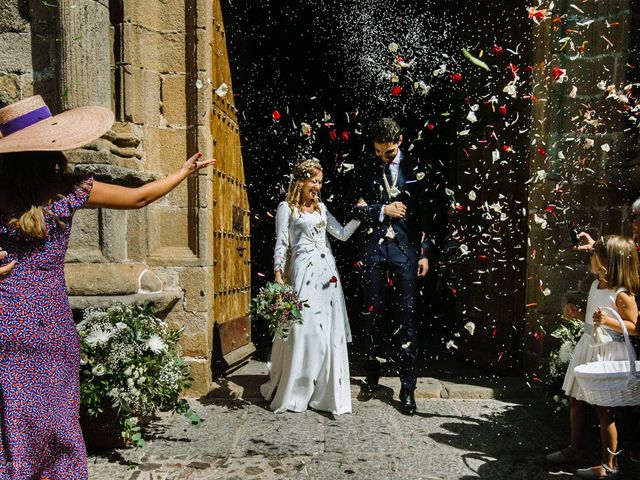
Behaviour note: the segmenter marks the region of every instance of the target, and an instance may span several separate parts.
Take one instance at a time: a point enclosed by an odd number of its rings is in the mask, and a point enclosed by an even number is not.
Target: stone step
[[[442,379],[430,377],[419,377],[415,393],[416,398],[425,399],[497,399],[504,400],[537,397],[541,395],[541,389],[539,385],[533,385],[524,378],[515,376],[503,377],[492,375],[477,375],[472,377],[463,376],[457,377],[448,376]],[[246,365],[226,377],[217,379],[212,390],[209,394],[208,398],[225,399],[229,398],[250,400],[261,399],[259,387],[268,380],[268,369],[266,363],[253,360]],[[361,387],[364,377],[360,376],[351,376],[352,397],[361,399],[365,396],[384,400],[397,398],[400,387],[399,377],[385,376],[381,377],[379,382],[381,386],[373,395],[361,393]]]

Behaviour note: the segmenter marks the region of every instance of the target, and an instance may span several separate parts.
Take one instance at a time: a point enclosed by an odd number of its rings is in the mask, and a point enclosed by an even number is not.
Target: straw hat
[[[82,107],[69,110],[53,116],[41,96],[37,95],[25,99],[0,109],[0,153],[31,151],[59,151],[68,150],[80,147],[100,137],[110,129],[114,121],[114,115],[109,109],[102,107]]]

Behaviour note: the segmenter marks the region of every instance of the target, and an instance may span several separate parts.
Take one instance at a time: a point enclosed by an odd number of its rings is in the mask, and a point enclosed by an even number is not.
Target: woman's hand
[[[6,265],[0,266],[0,282],[9,276],[10,276],[11,272],[13,269],[16,263],[15,259],[14,261],[13,261]],[[0,250],[0,261],[5,259],[7,255],[7,252],[5,251]]]
[[[181,169],[188,175],[195,173],[202,169],[215,164],[217,159],[212,159],[201,161],[196,161],[204,155],[200,151],[185,161]]]
[[[357,207],[362,208],[368,206],[367,202],[363,199],[365,198],[360,197],[356,205]]]
[[[282,276],[282,272],[279,270],[274,273],[274,279],[275,283],[281,284],[285,284],[284,283]]]

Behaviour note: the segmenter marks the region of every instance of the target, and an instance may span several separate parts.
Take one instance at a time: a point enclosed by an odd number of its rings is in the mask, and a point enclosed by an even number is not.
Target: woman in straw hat
[[[63,268],[74,212],[83,206],[123,209],[140,208],[165,195],[191,174],[212,164],[216,160],[198,161],[200,153],[189,158],[179,170],[165,178],[134,189],[111,185],[66,173],[66,160],[61,151],[77,148],[102,136],[113,124],[113,112],[101,107],[83,107],[52,116],[41,97],[35,96],[0,109],[0,244],[8,254],[0,263],[12,273],[0,285],[0,480],[79,480],[87,478],[86,452],[79,423],[79,380],[80,348],[66,291]]]

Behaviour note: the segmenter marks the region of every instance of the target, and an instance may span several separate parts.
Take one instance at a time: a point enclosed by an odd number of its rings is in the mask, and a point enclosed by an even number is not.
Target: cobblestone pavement
[[[214,396],[192,401],[192,405],[204,421],[196,428],[181,416],[165,416],[153,424],[149,445],[143,449],[116,450],[90,456],[90,478],[97,480],[223,479],[227,480],[280,479],[353,479],[364,480],[411,479],[552,479],[573,478],[574,468],[597,462],[597,437],[590,438],[592,456],[586,460],[587,464],[551,470],[542,460],[547,449],[565,445],[567,438],[567,412],[556,413],[535,395],[510,401],[481,397],[489,395],[487,387],[457,385],[458,398],[429,398],[422,390],[418,403],[418,413],[412,417],[403,416],[397,409],[397,389],[384,388],[375,398],[353,396],[353,414],[336,417],[315,412],[275,414],[268,410],[268,404],[260,399],[220,398],[220,392],[228,394],[233,388],[220,388]],[[632,466],[625,464],[626,478],[637,479]],[[245,398],[252,395],[252,388],[244,388]]]

